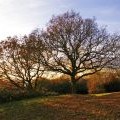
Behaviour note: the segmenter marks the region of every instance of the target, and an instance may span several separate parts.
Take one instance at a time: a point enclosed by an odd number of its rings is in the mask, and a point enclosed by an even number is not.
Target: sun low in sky
[[[97,23],[102,26],[106,26],[107,24],[107,28],[109,32],[120,32],[120,0],[0,0],[0,40],[2,40],[9,36],[13,36],[16,35],[20,36],[26,34],[28,34],[33,30],[37,28],[44,28],[47,23],[52,16],[52,15],[56,15],[61,14],[67,11],[71,10],[75,10],[75,11],[80,13],[80,15],[84,18],[90,18],[94,17],[97,19]]]

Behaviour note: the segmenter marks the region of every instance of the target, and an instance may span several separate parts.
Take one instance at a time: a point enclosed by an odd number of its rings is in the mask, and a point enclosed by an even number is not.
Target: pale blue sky
[[[80,15],[84,18],[91,18],[95,16],[99,25],[103,26],[107,25],[107,28],[109,32],[120,32],[120,0],[0,0],[0,40],[3,39],[4,39],[8,36],[29,34],[27,33],[29,33],[36,28],[44,28],[45,26],[48,22],[52,15],[57,15],[65,12],[69,10],[75,10],[75,11],[80,13]]]

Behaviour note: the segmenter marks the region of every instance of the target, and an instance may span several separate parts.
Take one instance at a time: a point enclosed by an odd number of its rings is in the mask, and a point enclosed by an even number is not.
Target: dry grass
[[[120,116],[120,104],[119,106],[120,100],[120,93],[113,93],[113,94],[97,96],[85,95],[65,95],[53,97],[39,98],[32,99],[28,100],[25,100],[14,102],[3,104],[0,105],[0,120],[119,120]]]

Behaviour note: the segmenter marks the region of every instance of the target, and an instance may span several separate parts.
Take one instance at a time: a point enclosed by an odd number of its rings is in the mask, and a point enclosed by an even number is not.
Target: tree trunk
[[[26,86],[28,91],[32,91],[33,89],[33,87],[31,81],[28,81],[27,86]]]
[[[71,92],[72,94],[76,94],[76,83],[75,76],[71,76]]]

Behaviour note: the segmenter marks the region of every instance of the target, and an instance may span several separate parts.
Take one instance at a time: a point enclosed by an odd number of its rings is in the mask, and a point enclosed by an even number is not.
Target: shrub
[[[112,80],[113,81],[117,78],[117,74],[116,74],[115,70],[109,69],[111,70],[107,69],[105,70],[103,70],[92,75],[86,77],[86,78],[88,81],[88,90],[90,94],[93,93],[91,94],[98,93],[109,92],[107,89],[108,84],[111,84]],[[111,91],[113,91],[112,89]]]
[[[41,94],[41,93],[37,91],[33,91],[21,90],[16,89],[12,90],[5,89],[1,89],[0,92],[0,103],[9,102],[15,100],[19,100],[27,98],[31,98],[36,97],[42,95],[44,94]]]
[[[48,92],[62,94],[66,94],[71,93],[71,84],[69,80],[70,79],[68,79],[64,77],[62,78],[51,80],[43,79],[39,80],[38,85],[37,91],[38,90],[43,92],[41,93],[43,93],[47,94]],[[79,80],[76,84],[76,93],[80,94],[84,94],[88,93],[87,80],[81,79],[83,80]]]
[[[50,92],[51,86],[52,84],[50,80],[43,78],[42,78],[38,81],[37,90],[38,91],[42,93],[45,93]]]
[[[39,78],[37,88],[37,90],[42,92],[46,94],[50,93],[59,94],[67,94],[71,93],[72,89],[72,86],[70,81],[71,81],[69,76],[68,75],[64,75],[64,74],[58,77],[54,77],[50,79],[44,78],[43,77]],[[85,79],[80,79],[82,80],[77,81],[75,88],[76,86],[76,93],[79,94],[84,94],[88,93],[88,87],[87,82],[89,82]]]
[[[11,92],[10,92],[6,89],[1,89],[0,92],[0,103],[3,102],[7,102],[12,100],[12,96]]]
[[[76,93],[79,94],[88,94],[88,90],[87,81],[88,80],[83,79],[79,80],[76,84]]]
[[[58,82],[52,81],[51,84],[52,82],[50,89],[50,91],[52,91],[56,92],[60,94],[66,94],[71,92],[71,85],[69,81],[66,81],[62,80],[60,81],[56,81]]]
[[[113,80],[104,84],[105,91],[108,92],[115,92],[120,91],[120,79],[117,79],[117,78]]]
[[[106,92],[104,86],[104,84],[102,82],[100,85],[100,83],[96,85],[96,88],[94,92],[95,94],[102,93]]]

